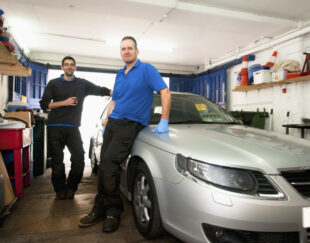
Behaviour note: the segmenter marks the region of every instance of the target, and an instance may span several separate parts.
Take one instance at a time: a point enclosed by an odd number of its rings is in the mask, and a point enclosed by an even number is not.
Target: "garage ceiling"
[[[310,22],[310,0],[304,0],[186,0],[30,0],[0,0],[0,8],[4,10],[5,24],[19,44],[30,51],[30,55],[43,52],[75,55],[102,58],[106,60],[119,59],[119,43],[121,38],[126,35],[131,35],[137,38],[140,49],[140,58],[146,62],[180,65],[199,66],[208,62],[212,63],[222,57],[233,53],[237,54],[242,50],[248,47],[273,40],[279,36],[309,26]]]

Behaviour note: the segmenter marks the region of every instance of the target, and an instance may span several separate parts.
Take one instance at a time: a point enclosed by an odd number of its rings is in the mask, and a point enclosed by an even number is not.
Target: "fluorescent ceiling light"
[[[170,53],[174,52],[174,48],[168,45],[160,44],[159,43],[153,44],[152,43],[148,44],[141,43],[141,45],[138,40],[138,49],[143,52],[143,51],[147,51],[158,52]],[[106,42],[106,46],[107,45],[115,47],[120,47],[120,41],[111,40],[107,40]]]
[[[172,8],[177,7],[175,6],[179,3],[178,2],[177,0],[155,0],[157,1],[151,0],[127,0],[131,2],[136,2],[140,3],[153,5],[167,7]]]
[[[12,18],[8,18],[7,23],[8,27],[8,31],[13,37],[16,42],[27,56],[30,52],[29,48],[27,47],[26,43],[31,43],[35,42],[35,40],[32,36],[32,35],[29,31],[29,30],[33,30],[37,28],[37,23],[27,20],[21,18],[11,17]]]
[[[158,43],[153,45],[142,44],[138,46],[139,49],[143,51],[149,51],[158,52],[173,53],[174,49],[174,48],[168,46],[164,46],[164,45],[159,46]]]

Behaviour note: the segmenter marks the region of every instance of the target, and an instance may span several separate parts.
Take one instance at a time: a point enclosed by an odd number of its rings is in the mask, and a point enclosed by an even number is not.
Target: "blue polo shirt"
[[[130,70],[127,74],[125,74],[126,66],[118,72],[116,78],[113,90],[112,100],[116,101],[115,102],[115,106],[113,111],[109,117],[116,119],[121,119],[126,118],[130,120],[136,121],[141,123],[142,125],[147,126],[149,120],[150,112],[153,100],[153,93],[154,91],[158,92],[162,89],[167,88],[167,86],[158,72],[155,67],[150,64],[141,62],[139,59],[135,64]]]

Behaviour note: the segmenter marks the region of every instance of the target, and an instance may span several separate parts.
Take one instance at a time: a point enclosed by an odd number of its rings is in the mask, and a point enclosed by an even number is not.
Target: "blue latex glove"
[[[156,125],[155,129],[152,130],[152,132],[159,133],[168,133],[169,130],[168,127],[169,120],[163,119],[161,119],[157,126]]]

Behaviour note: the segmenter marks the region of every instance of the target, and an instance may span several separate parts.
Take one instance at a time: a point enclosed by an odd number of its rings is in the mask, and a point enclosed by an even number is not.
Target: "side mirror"
[[[236,119],[237,121],[240,125],[244,125],[242,120],[238,119]]]

